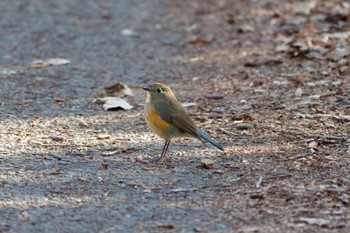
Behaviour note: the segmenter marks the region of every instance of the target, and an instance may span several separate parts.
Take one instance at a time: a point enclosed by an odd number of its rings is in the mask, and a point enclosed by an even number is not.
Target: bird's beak
[[[145,87],[141,88],[147,91],[149,91],[149,88]]]

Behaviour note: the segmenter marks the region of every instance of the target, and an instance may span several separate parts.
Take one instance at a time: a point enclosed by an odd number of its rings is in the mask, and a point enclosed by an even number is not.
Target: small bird
[[[162,83],[155,83],[143,88],[143,89],[147,91],[147,94],[144,112],[145,119],[149,127],[158,135],[166,141],[160,157],[153,159],[152,162],[156,162],[165,156],[170,143],[171,139],[181,137],[193,137],[203,141],[203,139],[207,141],[221,150],[224,151],[224,147],[201,131],[190,117],[184,108],[176,98],[171,89],[166,85]]]

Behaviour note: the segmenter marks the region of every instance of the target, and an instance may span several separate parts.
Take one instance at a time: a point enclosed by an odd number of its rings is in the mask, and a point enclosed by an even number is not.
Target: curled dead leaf
[[[100,163],[100,169],[105,170],[109,169],[108,168],[108,163],[106,163],[102,161]]]
[[[202,159],[200,163],[200,167],[207,169],[209,169],[213,168],[215,163],[214,162],[213,160],[207,159]]]
[[[103,97],[105,98],[100,98],[95,100],[94,102],[98,104],[103,104],[103,108],[105,111],[110,110],[121,110],[119,109],[125,110],[129,110],[133,108],[133,106],[123,99],[118,97]]]
[[[317,141],[311,141],[308,145],[309,150],[310,148],[311,153],[315,153],[318,149],[318,145],[319,145]]]
[[[125,95],[132,96],[134,95],[129,87],[127,85],[117,82],[119,83],[114,84],[110,86],[104,87],[104,89],[107,94],[123,92]]]

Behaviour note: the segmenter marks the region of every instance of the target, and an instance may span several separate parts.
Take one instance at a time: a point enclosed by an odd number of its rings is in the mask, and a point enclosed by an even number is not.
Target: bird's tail
[[[201,138],[207,141],[218,148],[219,149],[223,151],[224,151],[224,150],[223,146],[218,143],[203,132],[202,131],[198,129],[197,131]]]

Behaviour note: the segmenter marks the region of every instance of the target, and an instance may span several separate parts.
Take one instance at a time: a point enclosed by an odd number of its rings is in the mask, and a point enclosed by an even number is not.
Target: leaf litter
[[[173,230],[187,232],[195,231],[212,232],[218,231],[307,232],[345,231],[349,226],[348,216],[349,172],[349,69],[348,54],[349,32],[349,3],[345,1],[289,1],[281,4],[277,1],[192,1],[181,1],[176,2],[137,4],[131,6],[136,9],[125,14],[124,8],[107,3],[89,5],[97,14],[87,15],[83,11],[69,23],[58,25],[63,36],[74,43],[64,43],[60,49],[71,55],[70,60],[78,61],[73,67],[38,63],[39,69],[16,68],[21,61],[15,59],[20,55],[26,61],[32,61],[34,56],[28,53],[17,54],[21,51],[5,40],[3,48],[13,48],[3,56],[10,63],[1,69],[17,70],[16,74],[2,74],[9,77],[2,80],[1,99],[1,159],[4,165],[1,172],[1,207],[5,209],[0,230],[27,231],[51,231],[59,229],[69,232],[79,232],[79,226],[98,231],[158,231]],[[134,107],[126,111],[106,112],[89,101],[74,101],[100,97],[96,87],[100,87],[102,78],[113,86],[115,79],[104,74],[111,71],[118,72],[120,82],[139,87],[156,79],[171,84],[180,100],[189,103],[197,103],[188,109],[191,116],[205,132],[225,146],[224,154],[193,139],[176,140],[164,160],[156,165],[137,163],[135,159],[159,155],[163,142],[150,133],[142,117],[145,93],[135,90],[132,98],[121,91],[104,94],[127,99]],[[104,31],[89,37],[89,53],[105,59],[87,59],[80,51],[72,55],[82,38],[77,27],[87,24],[97,31],[102,19]],[[212,169],[204,169],[199,166],[203,157],[216,162]],[[109,11],[125,16],[114,22],[115,17],[103,17]],[[25,31],[37,25],[26,26],[26,20],[20,20],[17,25]],[[35,51],[43,45],[41,40],[32,48],[24,47],[24,51]],[[72,6],[58,3],[55,13]],[[206,93],[217,93],[224,97],[208,99]],[[42,35],[46,41],[55,41],[50,32]],[[143,14],[156,5],[158,14]],[[13,35],[11,27],[2,25],[7,35]],[[159,42],[167,36],[173,42],[165,45]],[[71,214],[78,216],[71,225]],[[127,22],[129,16],[135,16],[135,21]],[[60,215],[53,218],[49,212],[56,212]],[[50,79],[59,75],[64,79]],[[130,31],[122,31],[128,28],[136,28]]]

